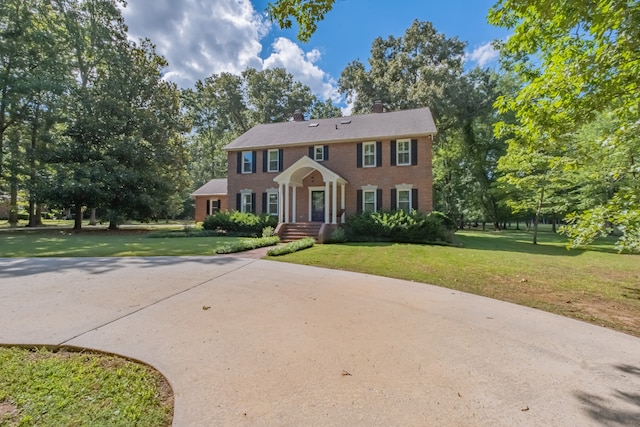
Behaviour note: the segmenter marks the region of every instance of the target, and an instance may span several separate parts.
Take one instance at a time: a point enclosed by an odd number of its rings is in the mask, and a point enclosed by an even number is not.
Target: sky
[[[496,67],[497,54],[490,45],[494,39],[506,39],[509,30],[492,26],[485,21],[488,10],[498,0],[337,0],[334,7],[318,25],[318,29],[307,44],[296,39],[297,29],[283,30],[270,20],[266,13],[267,0],[128,0],[123,14],[131,39],[149,38],[170,64],[165,71],[165,78],[176,83],[181,88],[190,88],[198,81],[211,75],[226,72],[237,74],[250,67],[260,70],[278,67],[285,68],[297,80],[309,86],[315,94],[323,100],[331,99],[348,114],[350,108],[337,91],[337,82],[343,69],[352,61],[359,60],[366,65],[373,40],[377,37],[401,37],[414,20],[433,22],[436,30],[448,37],[457,37],[467,43],[467,66]]]

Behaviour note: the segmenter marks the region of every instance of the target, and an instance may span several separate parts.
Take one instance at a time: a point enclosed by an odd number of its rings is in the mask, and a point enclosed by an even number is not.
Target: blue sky
[[[337,0],[333,9],[319,25],[317,31],[307,44],[296,40],[296,29],[281,30],[269,20],[264,11],[269,0],[129,0],[123,12],[132,39],[148,37],[156,44],[159,52],[168,59],[170,65],[166,72],[166,78],[175,82],[181,87],[191,87],[195,82],[212,74],[224,72],[239,73],[248,67],[259,69],[284,67],[298,80],[310,86],[314,92],[323,99],[331,98],[348,112],[348,108],[337,92],[337,82],[341,72],[349,62],[357,59],[366,64],[372,43],[376,37],[401,36],[414,20],[431,21],[437,30],[449,37],[457,36],[461,40],[467,42],[468,66],[494,67],[497,54],[489,47],[493,39],[506,39],[509,30],[490,26],[486,21],[487,12],[496,0],[451,0],[445,1],[423,0]]]

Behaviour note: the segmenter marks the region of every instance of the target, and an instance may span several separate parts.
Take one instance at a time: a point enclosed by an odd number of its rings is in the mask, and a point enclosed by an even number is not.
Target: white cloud
[[[331,99],[335,102],[339,100],[340,96],[337,91],[335,79],[333,79],[319,67],[315,63],[320,60],[321,54],[319,50],[314,49],[306,53],[295,43],[288,39],[284,38],[277,38],[272,45],[273,52],[269,57],[265,59],[263,65],[264,69],[271,68],[285,68],[289,73],[293,75],[294,79],[310,87],[312,92],[325,99]]]
[[[476,62],[478,66],[483,67],[490,63],[495,61],[499,56],[499,51],[496,50],[491,41],[474,49],[471,53],[467,54],[467,60],[472,62]]]

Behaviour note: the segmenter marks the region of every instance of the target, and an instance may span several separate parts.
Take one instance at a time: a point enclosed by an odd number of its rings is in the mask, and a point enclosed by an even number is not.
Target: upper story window
[[[241,158],[242,164],[241,169],[242,173],[247,174],[252,173],[253,171],[253,152],[251,151],[243,151],[242,154]]]
[[[276,172],[280,171],[280,154],[278,149],[273,149],[275,150],[268,150],[268,172]]]
[[[316,161],[323,161],[325,157],[325,152],[324,154],[325,148],[324,146],[315,146],[314,149],[313,153],[314,153],[313,159]]]
[[[368,143],[363,143],[362,148],[363,146],[362,155],[362,163],[364,167],[376,167],[376,146],[375,142],[366,142]]]
[[[397,143],[397,165],[411,165],[411,141],[408,139],[405,140],[397,140],[396,145]]]

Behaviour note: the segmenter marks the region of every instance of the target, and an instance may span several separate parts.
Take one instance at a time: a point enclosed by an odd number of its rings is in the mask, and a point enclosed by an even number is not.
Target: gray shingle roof
[[[224,179],[212,179],[192,193],[191,196],[199,196],[222,195],[227,195],[227,178]]]
[[[257,125],[227,145],[225,149],[231,151],[295,145],[325,144],[343,142],[349,142],[435,135],[437,131],[429,108],[416,109],[372,114],[297,122],[293,121],[289,122]]]

